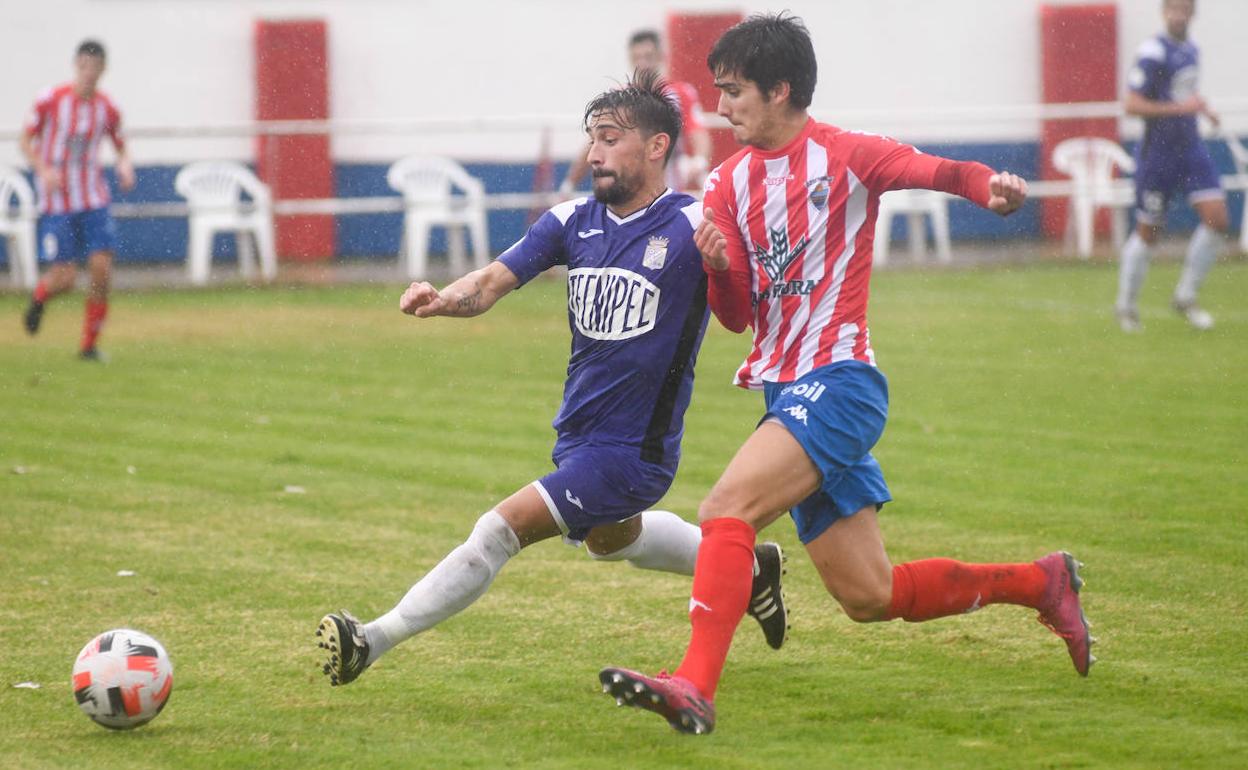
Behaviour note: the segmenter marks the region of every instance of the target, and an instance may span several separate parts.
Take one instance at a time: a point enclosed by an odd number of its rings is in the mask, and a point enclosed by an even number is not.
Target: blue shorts
[[[558,449],[552,459],[558,469],[533,483],[545,502],[566,540],[576,543],[584,540],[592,528],[600,525],[618,523],[652,507],[667,493],[675,474],[675,465],[659,465],[642,461],[640,447],[619,447],[581,444]]]
[[[1158,146],[1144,148],[1137,159],[1137,168],[1135,176],[1137,221],[1154,226],[1163,224],[1166,210],[1175,192],[1185,193],[1189,203],[1224,198],[1219,177],[1204,142],[1195,142],[1178,151]]]
[[[863,362],[851,360],[824,366],[791,383],[765,383],[766,420],[777,419],[788,429],[820,472],[822,479],[819,489],[790,511],[802,543],[810,543],[839,519],[851,516],[867,506],[881,507],[892,499],[879,465],[870,452],[884,430],[888,409],[888,382],[880,370]]]
[[[40,217],[38,225],[40,262],[49,263],[84,260],[88,255],[97,251],[115,251],[117,240],[116,225],[107,208],[99,208],[67,214],[47,214]]]

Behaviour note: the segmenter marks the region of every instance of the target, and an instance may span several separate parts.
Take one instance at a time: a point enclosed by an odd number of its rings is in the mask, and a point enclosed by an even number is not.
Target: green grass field
[[[1065,265],[963,272],[892,272],[876,276],[872,309],[873,342],[892,389],[892,418],[877,451],[896,498],[881,518],[894,561],[940,555],[975,561],[1028,560],[1064,547],[1086,562],[1085,606],[1099,636],[1098,663],[1087,681],[1075,675],[1062,644],[1021,608],[1003,607],[925,624],[854,625],[825,594],[785,518],[767,532],[790,550],[787,590],[796,615],[789,645],[773,653],[748,619],[737,638],[719,696],[717,732],[703,739],[678,735],[652,714],[618,708],[597,690],[596,671],[607,663],[655,670],[677,663],[687,637],[688,579],[591,561],[583,553],[550,541],[521,554],[475,607],[393,652],[353,686],[331,689],[317,669],[313,632],[322,613],[342,606],[371,619],[464,537],[482,511],[547,470],[568,344],[562,284],[539,281],[475,320],[412,321],[395,309],[400,286],[120,293],[101,344],[113,357],[106,367],[74,360],[82,295],[51,304],[41,336],[28,340],[17,323],[25,299],[0,296],[0,765],[7,767],[604,767],[793,768],[1244,767],[1248,742],[1248,264],[1218,265],[1204,294],[1218,328],[1195,334],[1165,308],[1177,268],[1155,267],[1146,290],[1143,335],[1122,336],[1108,312],[1116,276],[1108,265]],[[68,680],[76,651],[97,632],[125,625],[162,639],[176,665],[173,695],[161,718],[136,732],[114,733],[92,725],[74,704]],[[688,517],[759,415],[761,398],[727,385],[748,340],[714,329],[703,348],[680,474],[664,505]]]

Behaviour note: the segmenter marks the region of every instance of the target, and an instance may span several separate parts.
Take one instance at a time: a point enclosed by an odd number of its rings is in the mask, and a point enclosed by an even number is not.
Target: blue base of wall
[[[178,262],[186,258],[187,224],[183,218],[118,219],[119,243],[117,258],[123,262]],[[341,256],[394,258],[399,250],[402,227],[402,214],[348,214],[336,217],[338,252]],[[1039,206],[1029,206],[1005,221],[969,203],[956,203],[949,209],[953,238],[986,240],[1041,237]],[[995,168],[1008,170],[1030,179],[1037,178],[1039,144],[1033,142],[1008,143],[938,144],[921,145],[924,152],[959,160],[977,160]],[[342,164],[335,165],[335,188],[337,197],[348,198],[396,195],[384,181],[388,164]],[[490,193],[531,192],[536,164],[466,163],[467,171],[482,180]],[[180,166],[141,166],[135,190],[117,197],[118,202],[179,202],[172,183]],[[498,254],[522,236],[530,211],[493,211],[489,217],[490,253]],[[1168,215],[1167,228],[1172,231],[1188,231],[1196,225],[1196,217],[1188,206],[1174,205]],[[1211,142],[1208,146],[1221,173],[1234,173],[1228,150],[1222,142]],[[235,259],[234,238],[222,234],[214,244],[214,258]],[[1232,229],[1241,227],[1242,191],[1230,194]],[[445,233],[438,229],[431,240],[431,252],[438,253],[446,251]],[[904,217],[894,222],[894,238],[905,236]],[[556,164],[555,179],[562,179],[568,164]],[[0,264],[7,264],[4,242],[0,241]]]

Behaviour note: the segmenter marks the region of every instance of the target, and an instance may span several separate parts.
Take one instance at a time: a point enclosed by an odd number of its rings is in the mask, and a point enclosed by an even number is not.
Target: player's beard
[[[619,172],[593,172],[593,192],[596,199],[600,202],[607,205],[617,205],[632,199],[640,187],[642,179]],[[600,184],[598,180],[607,180]]]

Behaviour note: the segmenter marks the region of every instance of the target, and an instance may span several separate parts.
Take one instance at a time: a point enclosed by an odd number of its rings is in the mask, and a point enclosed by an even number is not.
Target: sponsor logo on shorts
[[[803,397],[813,402],[817,401],[826,390],[826,386],[821,383],[803,383],[798,385],[790,385],[781,390],[781,394],[786,395],[791,394],[799,397]]]
[[[576,268],[568,271],[568,297],[569,309],[577,330],[587,337],[600,340],[624,340],[642,335],[654,329],[660,298],[660,289],[642,276],[624,268],[606,267],[602,268]]]
[[[565,495],[567,500],[574,505],[580,509],[584,511],[584,507],[580,499],[572,494],[570,490],[565,490]]]

